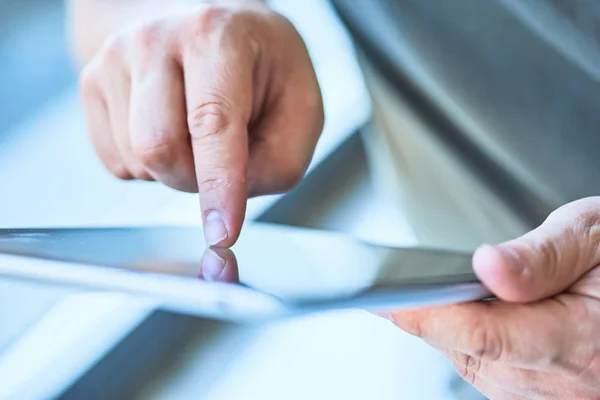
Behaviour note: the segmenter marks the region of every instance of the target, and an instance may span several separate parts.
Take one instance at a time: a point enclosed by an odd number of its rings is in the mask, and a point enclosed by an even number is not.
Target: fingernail
[[[211,211],[210,213],[206,215],[204,222],[204,228],[205,238],[207,242],[208,246],[213,246],[217,245],[223,241],[228,238],[228,233],[224,222],[219,212],[215,211]]]
[[[207,249],[202,259],[201,272],[202,270],[202,278],[208,281],[214,281],[218,279],[222,272],[224,268],[226,263],[224,259],[220,257],[217,253],[210,249]]]

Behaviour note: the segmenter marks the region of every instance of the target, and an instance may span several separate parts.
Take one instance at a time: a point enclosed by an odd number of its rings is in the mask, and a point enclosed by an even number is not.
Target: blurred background
[[[421,342],[402,333],[383,320],[359,311],[331,313],[265,327],[248,328],[207,320],[193,319],[158,311],[144,301],[113,293],[84,293],[0,278],[0,399],[93,398],[137,398],[176,399],[193,398],[230,399],[236,398],[287,399],[369,398],[472,399],[479,397],[458,379],[447,362]],[[147,224],[162,222],[196,225],[200,221],[197,198],[148,183],[119,182],[104,172],[87,141],[76,88],[77,74],[70,63],[65,32],[64,4],[61,0],[0,0],[0,227]],[[273,0],[273,6],[293,21],[307,42],[324,93],[327,121],[307,182],[289,195],[254,199],[249,206],[249,219],[345,231],[375,242],[411,243],[412,238],[401,217],[386,208],[385,200],[374,197],[363,152],[355,133],[369,120],[369,101],[347,32],[326,0]],[[334,154],[350,155],[358,162],[334,191],[323,178],[337,161]],[[304,202],[308,188],[324,201]]]
[[[28,119],[75,81],[76,76],[69,59],[64,33],[65,23],[62,0],[33,0],[25,2],[17,0],[1,0],[0,5],[0,84],[3,89],[0,101],[0,124],[1,140],[6,141],[11,128]]]
[[[11,162],[10,149],[21,140],[19,128],[31,121],[76,82],[77,76],[70,62],[65,35],[65,20],[63,0],[36,0],[25,2],[17,0],[0,0],[0,88],[0,152],[3,168],[0,178],[2,185],[0,200],[0,224],[4,226],[11,223],[6,216],[15,215],[17,220],[27,214],[29,209],[13,206],[24,197],[25,193],[20,187],[29,185],[24,181],[19,185],[8,186],[9,175],[18,175],[18,171],[22,171],[28,166]],[[0,332],[0,351],[5,348],[28,327],[37,320],[48,310],[54,297],[52,289],[31,289],[29,285],[9,284],[0,280],[0,317],[3,322]],[[13,306],[16,299],[26,299],[30,296],[40,298],[39,302],[26,302],[17,307]],[[17,297],[13,297],[16,292],[21,292]],[[29,145],[36,145],[30,140]]]

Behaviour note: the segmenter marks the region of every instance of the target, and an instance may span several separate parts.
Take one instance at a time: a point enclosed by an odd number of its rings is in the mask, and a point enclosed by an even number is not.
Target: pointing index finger
[[[195,44],[185,49],[182,59],[184,74],[189,131],[202,210],[205,236],[208,244],[214,246],[232,246],[237,239],[244,219],[247,198],[246,173],[248,154],[248,125],[252,108],[254,58],[250,46],[244,46],[244,40],[236,40],[231,30],[222,29],[218,32],[194,39]]]

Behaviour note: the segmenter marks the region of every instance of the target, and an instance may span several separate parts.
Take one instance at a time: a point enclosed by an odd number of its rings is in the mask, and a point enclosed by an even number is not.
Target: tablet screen
[[[59,261],[87,266],[140,272],[158,277],[173,276],[187,280],[213,280],[239,285],[272,295],[285,301],[296,302],[310,302],[343,299],[374,292],[396,291],[408,288],[478,282],[472,270],[471,254],[418,248],[393,248],[364,243],[343,234],[266,224],[252,224],[244,228],[237,244],[230,250],[206,250],[201,228],[163,227],[44,229],[0,230],[0,252]]]

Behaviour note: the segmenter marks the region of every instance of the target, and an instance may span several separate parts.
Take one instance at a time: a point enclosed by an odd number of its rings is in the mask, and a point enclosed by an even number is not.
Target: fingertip
[[[229,230],[224,220],[223,215],[220,211],[216,210],[211,210],[204,216],[203,226],[206,242],[208,246],[218,246],[229,238]]]
[[[201,180],[198,184],[199,190],[200,205],[202,212],[204,234],[207,246],[226,248],[233,246],[236,242],[240,234],[245,218],[247,203],[247,197],[246,182],[245,178],[233,178],[230,174],[220,175],[213,173],[214,178]]]
[[[236,218],[236,216],[229,213],[217,210],[212,210],[204,215],[203,227],[206,243],[209,246],[219,248],[227,248],[233,246],[237,240],[239,236],[241,228],[241,223],[239,220],[244,218]]]
[[[235,245],[239,236],[239,230],[237,233],[236,231],[232,229],[227,237],[218,243],[212,246],[215,248],[219,248],[226,249],[231,247]]]
[[[496,248],[490,245],[485,244],[481,246],[474,252],[472,261],[475,272],[482,281],[486,283],[492,283],[498,279],[498,274],[501,273],[503,261],[503,256]]]
[[[528,301],[529,293],[527,292],[528,282],[528,276],[523,259],[516,250],[511,247],[499,245],[495,246],[487,245],[483,245],[475,251],[473,258],[473,267],[476,274],[483,284],[497,296],[502,300],[514,302],[523,301]]]

